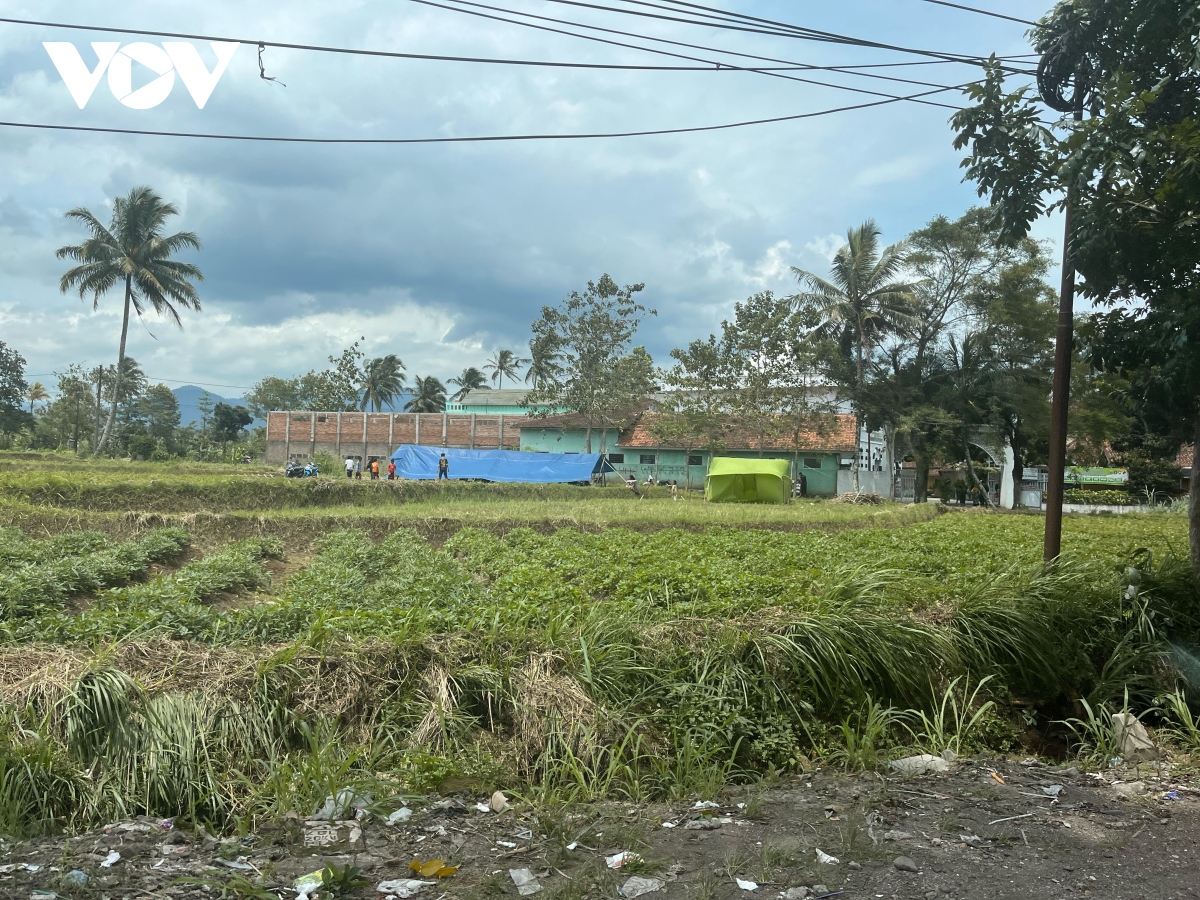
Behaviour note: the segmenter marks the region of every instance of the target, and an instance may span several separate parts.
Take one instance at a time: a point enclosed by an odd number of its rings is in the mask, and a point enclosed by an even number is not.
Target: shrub
[[[1133,505],[1138,505],[1138,499],[1125,490],[1113,489],[1100,489],[1075,488],[1064,491],[1064,502],[1071,504],[1098,505],[1114,505],[1118,506]]]

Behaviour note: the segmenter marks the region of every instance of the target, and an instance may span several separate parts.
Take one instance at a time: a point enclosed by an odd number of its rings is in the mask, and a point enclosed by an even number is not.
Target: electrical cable
[[[445,5],[434,0],[409,0],[415,3],[487,19],[505,22],[544,31],[575,37],[586,40],[641,50],[649,53],[696,61],[699,57],[641,46],[599,37],[572,32],[557,28],[511,19],[474,10]],[[847,91],[891,98],[896,98],[896,95],[827,82],[823,82],[756,68],[738,67],[743,71],[748,71],[786,80],[818,85]],[[737,56],[763,59],[747,54],[721,50],[659,38],[655,38],[596,26],[580,25],[582,27],[684,47],[694,48]],[[910,96],[902,98],[917,103],[958,110],[962,108],[934,101],[914,100]],[[513,11],[464,0],[449,0],[455,2],[483,8],[508,12]],[[546,21],[563,22],[562,20],[525,13],[517,13]],[[962,88],[957,86],[933,85],[942,90],[956,90]],[[565,24],[576,25],[580,23],[566,22]],[[926,85],[930,83],[917,82]]]
[[[438,144],[556,140],[579,140],[640,137],[719,131],[751,126],[814,118],[837,113],[877,107],[940,92],[940,90],[910,96],[885,99],[804,113],[712,125],[635,131],[558,134],[491,135],[456,137],[402,138],[319,138],[178,132],[76,125],[0,121],[0,127],[21,128],[35,130],[134,135],[277,143],[383,145],[416,144]]]
[[[61,29],[152,36],[196,40],[239,43],[284,49],[402,59],[524,66],[617,70],[677,71],[736,71],[739,67],[724,64],[716,65],[678,66],[571,62],[411,53],[391,51],[384,51],[282,42],[253,40],[233,37],[65,23],[0,17],[0,23],[36,26]],[[797,63],[780,67],[781,70],[840,70],[838,66],[821,66]],[[886,65],[909,65],[905,64],[881,64]]]
[[[922,0],[925,2],[991,17],[997,18],[1021,24],[1037,27],[1039,23],[1033,21],[1007,15],[991,11],[963,5],[951,2],[947,0]]]
[[[698,25],[737,31],[874,48],[945,59],[980,61],[982,57],[965,54],[946,53],[903,47],[786,23],[729,13],[693,4],[689,6],[726,16],[735,16],[755,25],[740,26],[682,18],[600,5],[582,0],[542,0],[546,2],[673,22]],[[450,0],[453,2],[496,10],[498,8],[464,0]],[[504,8],[500,11],[535,18],[547,18],[532,14]],[[624,0],[647,6],[654,5],[641,0]],[[595,27],[576,23],[567,23],[582,27]]]
[[[411,53],[256,40],[223,36],[89,25],[0,17],[2,23],[86,31],[92,31],[210,41],[241,43],[283,49],[416,60],[540,67],[613,70],[652,71],[701,71],[705,72],[730,71],[832,71],[920,86],[941,86],[933,83],[850,71],[855,69],[938,64],[952,61],[942,60],[926,60],[915,62],[868,64],[853,66],[826,66],[788,61],[778,66],[756,66],[753,70],[725,62],[707,62],[701,65],[685,66],[571,62]]]
[[[409,0],[412,2],[487,19],[515,24],[537,30],[567,35],[587,40],[688,59],[692,57],[655,50],[608,39],[566,31],[561,29],[463,8],[468,6],[516,15],[541,21],[550,22],[626,37],[636,38],[663,44],[747,58],[774,61],[780,60],[734,51],[722,50],[695,44],[633,33],[621,30],[518,11],[467,0],[446,0],[460,6],[450,6],[430,0]],[[931,51],[920,51],[862,41],[858,45],[926,55],[943,61],[976,64],[984,62],[984,58],[971,56],[952,56]],[[1034,73],[1009,67],[1001,67],[1010,74],[1029,75]],[[855,43],[851,38],[840,43]]]

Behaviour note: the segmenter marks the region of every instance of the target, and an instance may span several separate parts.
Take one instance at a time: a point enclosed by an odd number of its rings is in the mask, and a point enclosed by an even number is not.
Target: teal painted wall
[[[641,481],[654,474],[662,482],[675,481],[685,487],[689,474],[692,488],[701,489],[711,455],[708,451],[694,450],[690,456],[700,456],[702,465],[685,466],[687,454],[680,450],[639,450],[616,445],[618,432],[611,430],[607,432],[607,444],[603,443],[601,430],[593,430],[591,451],[598,454],[604,446],[610,455],[623,455],[623,461],[612,460],[613,467],[624,476],[632,475]],[[524,424],[521,429],[521,449],[539,452],[570,453],[586,452],[586,431],[582,429],[564,429]],[[839,454],[826,451],[810,451],[799,453],[799,469],[807,478],[807,493],[811,496],[835,496]],[[786,459],[793,463],[791,475],[795,481],[797,473],[795,454],[782,452],[766,452],[764,457]],[[724,451],[715,455],[738,458],[759,458],[757,451]],[[806,467],[805,460],[819,462],[819,467]]]

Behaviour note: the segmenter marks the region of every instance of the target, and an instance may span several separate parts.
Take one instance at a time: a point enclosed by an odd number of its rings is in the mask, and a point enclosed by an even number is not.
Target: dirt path
[[[548,900],[630,896],[643,878],[649,900],[749,900],[754,897],[817,897],[988,900],[992,898],[1200,898],[1197,836],[1200,832],[1200,782],[1165,769],[1113,770],[1099,776],[1009,761],[959,763],[949,774],[903,779],[817,773],[767,786],[725,790],[715,805],[598,803],[550,808],[518,804],[500,814],[477,810],[482,797],[463,794],[413,803],[412,817],[388,826],[384,808],[339,832],[344,839],[360,826],[362,845],[356,852],[321,852],[303,845],[319,839],[322,828],[293,821],[221,845],[181,829],[166,831],[154,823],[130,823],[72,838],[47,838],[6,846],[0,860],[0,897],[26,898],[37,888],[69,898],[218,897],[216,886],[235,876],[264,880],[282,898],[294,897],[293,880],[326,864],[357,866],[370,883],[340,896],[377,898],[380,881],[419,877],[407,868],[414,858],[447,860],[458,872],[417,889],[422,900],[519,896],[509,870],[529,869]],[[605,858],[625,850],[638,856],[622,869],[608,868]],[[174,882],[181,876],[209,879],[213,889]],[[122,857],[108,869],[100,864],[114,850]],[[818,862],[818,849],[838,862]]]

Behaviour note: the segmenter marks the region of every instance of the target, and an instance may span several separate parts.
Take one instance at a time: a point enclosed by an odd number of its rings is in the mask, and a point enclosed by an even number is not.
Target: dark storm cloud
[[[944,110],[900,105],[795,123],[711,134],[570,143],[384,147],[316,147],[7,131],[0,148],[0,328],[41,373],[79,359],[108,359],[116,342],[114,297],[100,311],[58,294],[54,248],[81,235],[60,214],[76,204],[102,211],[105,199],[146,182],[183,208],[179,225],[202,235],[205,312],[187,317],[183,335],[155,321],[130,333],[134,355],[154,361],[153,376],[240,381],[304,370],[363,333],[372,352],[399,352],[417,371],[449,375],[500,345],[522,346],[537,310],[606,271],[622,282],[645,281],[645,301],[661,311],[642,337],[656,356],[714,327],[733,302],[761,289],[790,290],[789,264],[820,268],[846,227],[874,215],[895,240],[936,213],[956,214],[973,200],[957,170]],[[162,106],[141,112],[120,106],[102,80],[86,110],[78,111],[39,44],[43,40],[74,40],[91,63],[87,42],[114,36],[0,28],[0,110],[7,119],[237,133],[378,137],[615,130],[693,125],[792,113],[855,102],[856,96],[749,74],[572,72],[377,60],[269,49],[265,63],[287,88],[260,80],[253,46],[241,47],[205,109],[198,111],[180,84]],[[400,3],[294,4],[267,11],[227,2],[195,8],[57,1],[38,5],[38,16],[275,39],[463,54],[645,62],[657,59]],[[1022,50],[1020,30],[917,4],[856,0],[803,14],[819,27],[978,52]],[[865,61],[878,53],[626,22],[661,34],[820,61]],[[755,14],[800,17],[793,3],[737,3]],[[921,75],[939,78],[969,77],[930,69]],[[546,12],[535,0],[515,0],[514,5]],[[1039,12],[1032,0],[1020,0],[1022,15]]]

